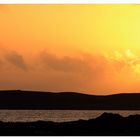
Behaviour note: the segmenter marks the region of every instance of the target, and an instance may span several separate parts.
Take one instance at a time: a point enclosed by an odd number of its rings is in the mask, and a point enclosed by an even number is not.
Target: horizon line
[[[8,90],[4,89],[0,89],[0,92],[5,91],[10,91],[25,92],[35,92],[50,93],[60,94],[63,93],[71,93],[80,94],[94,96],[106,96],[115,95],[119,95],[126,94],[124,95],[129,94],[140,94],[140,92],[124,92],[116,93],[106,94],[102,94],[88,93],[82,92],[68,91],[58,91],[56,92],[52,91],[38,90],[30,90],[16,89],[6,89]]]

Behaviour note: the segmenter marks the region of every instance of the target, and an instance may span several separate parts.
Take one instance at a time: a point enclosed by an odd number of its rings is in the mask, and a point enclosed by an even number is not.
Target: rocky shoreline
[[[123,117],[118,114],[107,113],[103,113],[102,115],[95,119],[86,120],[82,120],[71,122],[63,122],[59,123],[55,122],[39,121],[35,122],[26,122],[28,123],[22,122],[0,122],[0,135],[3,136],[140,136],[140,115],[131,115],[127,117]]]

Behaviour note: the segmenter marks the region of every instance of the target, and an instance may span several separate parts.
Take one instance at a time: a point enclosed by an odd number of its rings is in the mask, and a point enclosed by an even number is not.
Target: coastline
[[[46,121],[26,122],[0,122],[0,136],[140,136],[140,115],[131,115],[127,117],[122,117],[122,116],[118,114],[108,113],[103,113],[103,114],[95,119],[86,120],[82,120],[70,122],[54,122]]]

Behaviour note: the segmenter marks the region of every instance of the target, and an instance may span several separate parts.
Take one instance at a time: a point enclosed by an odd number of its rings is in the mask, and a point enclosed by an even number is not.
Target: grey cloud
[[[43,76],[47,78],[44,79],[48,79],[44,82],[46,88],[47,87],[52,89],[50,90],[56,89],[54,90],[61,91],[78,91],[82,92],[87,91],[91,91],[95,90],[96,91],[100,90],[100,88],[106,86],[106,80],[105,82],[106,77],[110,78],[109,77],[112,73],[110,75],[110,69],[108,69],[108,67],[107,60],[102,55],[100,56],[98,55],[82,54],[79,56],[73,57],[69,55],[70,56],[62,57],[58,57],[55,55],[48,52],[45,52],[41,53],[41,60],[40,64],[43,68],[45,70]]]
[[[73,73],[88,73],[86,72],[91,70],[91,66],[86,62],[87,61],[79,58],[76,58],[67,56],[60,58],[59,58],[56,56],[52,54],[46,53],[45,52],[42,56],[43,62],[48,65],[51,69],[58,71]]]
[[[23,70],[27,70],[27,66],[22,56],[16,52],[12,52],[8,53],[5,57],[5,59],[10,63]]]

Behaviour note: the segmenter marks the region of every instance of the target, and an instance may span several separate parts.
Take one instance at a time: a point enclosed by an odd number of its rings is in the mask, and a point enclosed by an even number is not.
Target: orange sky
[[[32,90],[55,91],[71,91],[98,94],[107,94],[125,92],[140,92],[140,25],[140,5],[98,5],[93,4],[79,5],[51,5],[47,5],[0,5],[0,82],[0,89],[11,89]]]

